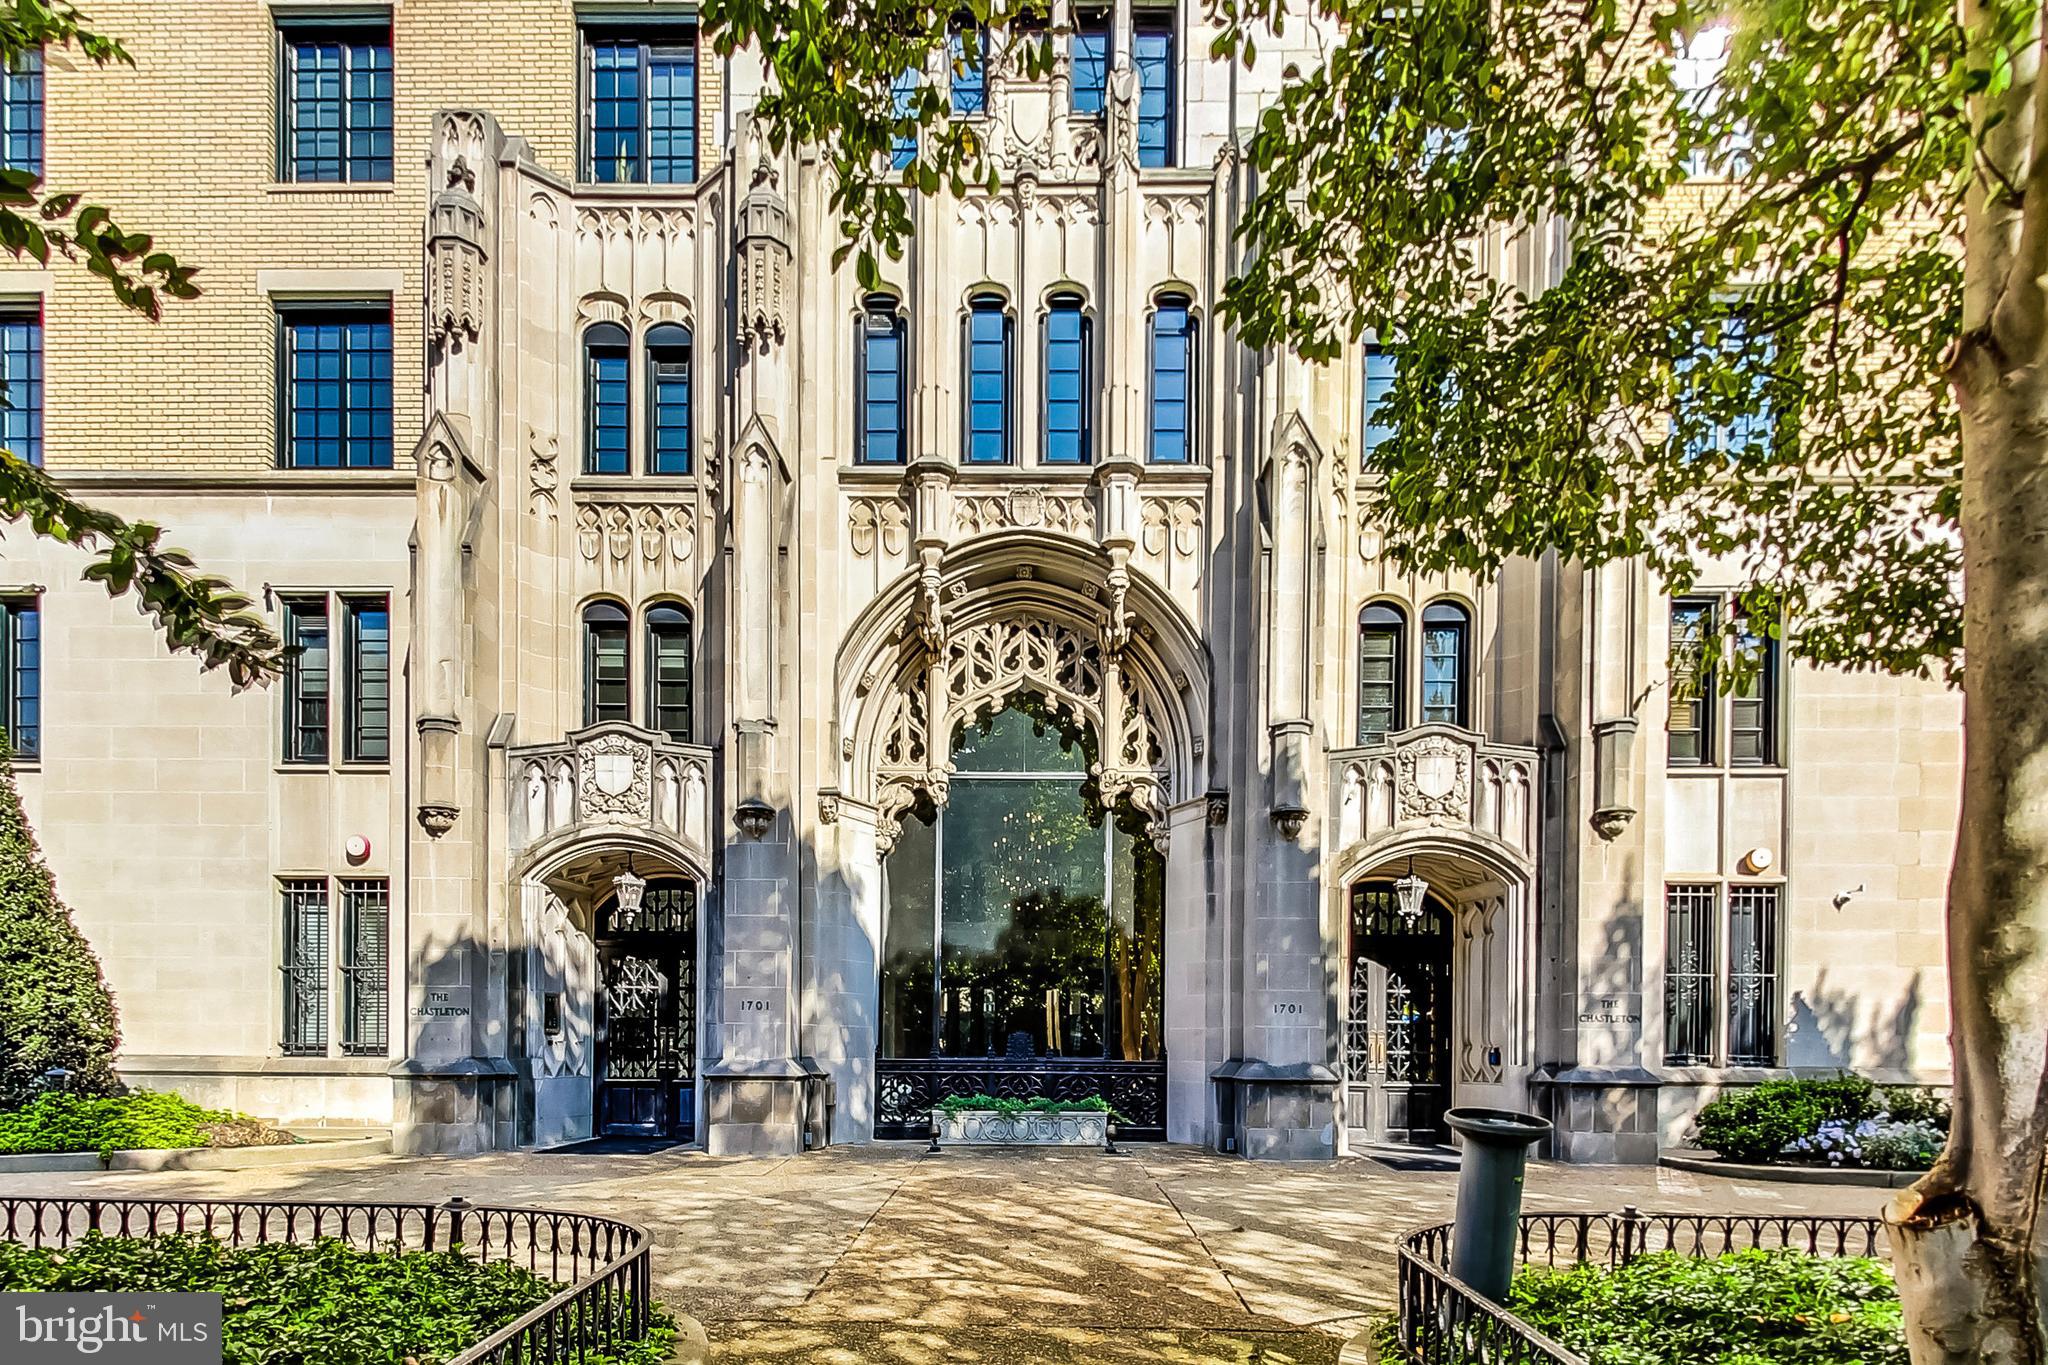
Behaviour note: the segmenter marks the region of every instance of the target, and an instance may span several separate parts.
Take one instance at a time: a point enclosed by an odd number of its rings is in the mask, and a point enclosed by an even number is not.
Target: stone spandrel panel
[[[576,600],[601,595],[620,599],[637,608],[653,599],[670,597],[696,604],[702,572],[699,507],[695,497],[658,499],[652,493],[580,496],[576,503],[573,544]]]
[[[1209,186],[1205,183],[1194,188],[1170,191],[1150,190],[1145,195],[1141,260],[1147,263],[1149,278],[1145,283],[1148,292],[1154,287],[1174,282],[1196,290],[1195,304],[1203,306],[1202,287],[1208,276],[1209,246],[1207,232]]]
[[[911,562],[911,514],[908,502],[895,491],[865,491],[844,496],[844,574],[841,581],[842,604],[847,619],[853,619],[888,583],[907,570]]]
[[[1207,550],[1202,497],[1198,492],[1148,494],[1142,499],[1135,565],[1165,588],[1176,603],[1192,619],[1201,619],[1202,572]]]
[[[644,312],[646,301],[668,299],[680,303],[686,313],[697,286],[698,208],[693,202],[659,206],[582,204],[575,211],[575,286],[580,294],[605,293],[641,305],[636,311]]]

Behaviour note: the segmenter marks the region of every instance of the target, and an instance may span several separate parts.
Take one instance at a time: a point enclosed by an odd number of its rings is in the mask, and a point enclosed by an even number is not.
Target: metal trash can
[[[1512,1281],[1527,1157],[1530,1146],[1550,1133],[1553,1125],[1539,1116],[1513,1111],[1482,1108],[1453,1108],[1446,1115],[1447,1124],[1464,1139],[1453,1234],[1451,1274],[1494,1302],[1505,1302]]]

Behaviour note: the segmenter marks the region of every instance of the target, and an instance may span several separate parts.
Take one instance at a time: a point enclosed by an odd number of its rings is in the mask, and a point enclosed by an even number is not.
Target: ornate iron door
[[[1449,916],[1434,899],[1425,898],[1421,913],[1411,920],[1399,914],[1391,887],[1369,883],[1353,889],[1346,1061],[1351,1125],[1374,1143],[1434,1143],[1443,1139],[1443,1114],[1449,1105],[1450,1005]]]
[[[628,917],[609,904],[599,918],[601,979],[597,1002],[595,1123],[600,1134],[689,1138],[694,1134],[695,994],[695,887],[687,882],[657,882],[647,886],[640,911]]]

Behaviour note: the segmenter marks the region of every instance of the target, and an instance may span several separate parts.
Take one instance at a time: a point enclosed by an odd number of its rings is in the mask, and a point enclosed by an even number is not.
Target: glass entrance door
[[[963,731],[953,746],[954,773],[945,808],[908,819],[887,864],[877,1131],[879,1136],[923,1136],[931,1104],[948,1093],[1069,1098],[1100,1095],[1122,1113],[1127,1136],[1164,1135],[1163,967],[1164,862],[1132,813],[1106,810],[1092,799],[1086,780],[1092,758],[1087,735],[1063,726],[1026,700]]]
[[[1391,883],[1364,883],[1353,889],[1346,1059],[1348,1125],[1364,1142],[1433,1144],[1445,1139],[1443,1115],[1449,1104],[1450,915],[1434,897],[1425,897],[1419,916],[1401,916]]]
[[[595,1123],[600,1134],[666,1137],[686,1141],[694,1135],[696,887],[686,880],[661,880],[648,883],[639,909],[627,914],[612,900],[600,911],[598,942],[601,976],[597,1007]]]

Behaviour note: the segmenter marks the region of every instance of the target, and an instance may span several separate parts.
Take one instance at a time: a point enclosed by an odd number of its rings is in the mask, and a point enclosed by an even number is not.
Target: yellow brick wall
[[[577,45],[574,10],[567,0],[398,0],[393,8],[394,184],[364,189],[282,186],[276,182],[277,52],[273,10],[258,0],[95,0],[86,7],[94,23],[129,46],[137,66],[97,69],[71,51],[48,55],[46,182],[51,189],[79,189],[201,270],[202,299],[170,305],[156,326],[124,312],[83,269],[57,263],[45,310],[46,462],[54,469],[268,470],[276,461],[275,339],[271,301],[257,291],[257,271],[348,268],[402,271],[403,287],[394,298],[395,446],[403,466],[422,423],[422,229],[428,189],[422,169],[435,110],[459,106],[489,111],[552,171],[573,175],[577,132]],[[27,293],[21,265],[0,255],[0,293]],[[716,127],[716,82],[706,79],[706,126]],[[704,139],[699,164],[709,167],[717,144]]]

